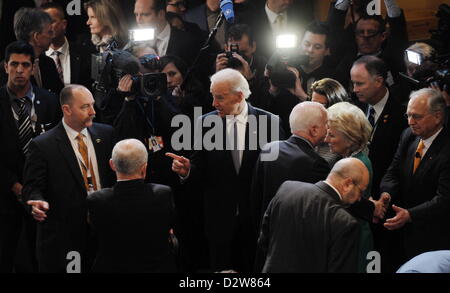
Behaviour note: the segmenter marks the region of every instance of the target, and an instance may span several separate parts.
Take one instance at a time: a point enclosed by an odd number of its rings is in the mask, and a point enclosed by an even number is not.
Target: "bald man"
[[[29,155],[25,165],[23,194],[24,200],[31,208],[31,212],[35,220],[39,222],[37,230],[37,248],[38,266],[40,272],[66,272],[72,257],[68,257],[69,253],[73,251],[80,253],[82,272],[86,271],[89,260],[85,253],[87,252],[89,230],[87,220],[86,196],[93,191],[113,185],[114,179],[114,173],[107,167],[113,145],[113,128],[108,125],[93,123],[95,115],[94,100],[89,90],[82,85],[68,85],[61,91],[60,102],[64,117],[60,123],[53,129],[32,140],[29,146]],[[75,271],[80,271],[80,266],[75,264]]]
[[[123,273],[140,272],[175,272],[175,262],[173,256],[169,250],[169,232],[173,225],[175,215],[172,192],[169,186],[144,183],[146,173],[148,153],[143,143],[135,139],[126,139],[117,143],[113,149],[110,167],[116,172],[117,182],[112,188],[106,188],[91,194],[87,198],[90,222],[97,236],[98,246],[93,272]]]
[[[266,208],[280,186],[284,181],[291,180],[313,183],[325,179],[330,170],[328,163],[319,155],[315,151],[314,147],[323,142],[327,132],[327,112],[323,105],[315,102],[303,102],[294,107],[289,117],[289,123],[292,135],[286,141],[277,141],[267,144],[262,150],[262,154],[270,152],[275,148],[279,148],[279,154],[276,160],[270,161],[262,160],[260,155],[256,164],[253,179],[251,193],[251,205],[252,215],[255,227],[255,233],[259,232],[259,227]]]
[[[276,195],[270,203],[264,216],[258,246],[265,261],[262,272],[277,273],[346,273],[357,272],[357,259],[359,236],[359,226],[355,218],[346,210],[346,206],[358,201],[369,183],[369,172],[360,160],[353,158],[346,158],[337,162],[326,179],[315,184],[296,181],[287,181],[282,184]]]

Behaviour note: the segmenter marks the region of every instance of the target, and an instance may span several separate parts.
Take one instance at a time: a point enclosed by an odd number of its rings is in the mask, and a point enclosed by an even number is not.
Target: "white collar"
[[[166,25],[162,31],[157,35],[156,39],[163,40],[167,40],[171,37],[170,36],[171,31],[170,26],[168,22],[166,22]]]
[[[286,16],[286,14],[285,12],[281,13],[278,14],[274,12],[268,7],[267,3],[266,2],[265,9],[266,13],[270,23],[273,24],[274,24],[278,16],[278,15],[282,15]]]
[[[439,134],[442,130],[443,128],[441,127],[435,134],[424,140],[423,141],[425,148],[428,149],[431,145],[435,139]]]
[[[64,55],[68,55],[69,51],[69,44],[66,37],[65,36],[65,41],[63,45],[60,48],[56,49],[56,50],[50,47],[49,48],[46,52],[47,57],[48,56],[51,56],[54,51],[58,51],[62,53],[63,57]]]
[[[382,99],[377,103],[376,104],[371,106],[375,111],[377,117],[379,117],[381,114],[387,102],[389,95],[389,89],[386,88],[386,93]]]
[[[78,135],[79,132],[78,132],[69,126],[65,123],[64,118],[62,120],[63,127],[64,127],[67,134],[70,140],[70,141],[75,140]],[[87,128],[84,128],[80,133],[84,135],[86,137],[88,137],[88,132]]]
[[[343,199],[339,191],[332,185],[325,181],[323,181],[323,182],[332,188],[338,195],[342,202],[342,200]]]
[[[242,110],[239,114],[234,116],[232,115],[226,115],[227,121],[233,122],[236,121],[242,124],[246,124],[248,117],[248,107],[247,102],[244,103],[244,107]]]

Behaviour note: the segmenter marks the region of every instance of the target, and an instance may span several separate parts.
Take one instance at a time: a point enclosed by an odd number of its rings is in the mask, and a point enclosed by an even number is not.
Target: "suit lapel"
[[[71,83],[79,83],[79,79],[78,77],[80,73],[80,65],[81,67],[80,61],[80,57],[75,50],[74,45],[70,43],[69,44],[70,64],[71,79]]]
[[[110,159],[106,156],[107,153],[104,147],[105,143],[102,137],[94,126],[92,126],[88,128],[95,151],[96,154],[97,164],[100,180],[102,186],[106,186],[106,182],[104,182],[105,176],[106,172],[107,174],[106,168],[109,168],[100,162],[106,162]]]
[[[417,175],[422,173],[426,173],[432,164],[432,162],[436,159],[439,154],[441,149],[444,144],[445,134],[445,129],[443,129],[435,139],[428,150],[427,151],[424,157],[422,158],[420,163],[414,175]],[[415,143],[416,149],[418,144],[419,139],[417,139],[417,143]]]
[[[8,93],[5,86],[1,88],[0,97],[1,97],[0,102],[1,107],[3,114],[6,119],[2,120],[9,125],[6,127],[12,130],[11,131],[14,137],[11,139],[14,139],[16,144],[19,145],[19,135],[18,128],[15,122],[14,116],[13,115]]]
[[[56,137],[57,142],[60,150],[70,170],[76,181],[83,190],[85,190],[84,180],[83,179],[79,164],[78,163],[76,155],[62,123],[61,121],[56,127],[56,131],[58,131],[58,135]]]

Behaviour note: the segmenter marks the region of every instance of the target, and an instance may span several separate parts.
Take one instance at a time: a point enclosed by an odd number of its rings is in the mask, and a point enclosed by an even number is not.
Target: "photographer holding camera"
[[[263,100],[264,95],[263,91],[267,88],[267,84],[265,84],[264,74],[265,60],[264,58],[255,54],[257,46],[251,28],[246,24],[235,24],[230,27],[226,34],[225,52],[217,54],[215,71],[217,72],[225,68],[230,68],[235,69],[241,72],[248,82],[252,93],[249,98],[249,102],[253,105],[264,109],[268,106],[267,101]]]
[[[139,140],[147,146],[149,153],[147,173],[147,180],[156,183],[171,185],[176,179],[171,170],[171,160],[163,155],[166,151],[173,151],[170,147],[170,139],[173,132],[170,125],[173,117],[178,113],[175,107],[169,101],[169,96],[167,93],[167,82],[165,73],[160,73],[161,67],[159,58],[150,47],[136,49],[135,51],[139,56],[140,68],[139,73],[135,74],[126,74],[121,77],[117,86],[117,93],[111,99],[122,103],[120,111],[115,119],[113,124],[115,128],[117,139],[120,140],[130,138],[134,138]]]

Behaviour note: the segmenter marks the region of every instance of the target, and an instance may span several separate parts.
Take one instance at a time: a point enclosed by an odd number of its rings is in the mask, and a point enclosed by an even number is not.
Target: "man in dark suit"
[[[450,236],[447,232],[450,212],[450,138],[447,130],[444,126],[445,101],[439,91],[433,89],[425,88],[411,94],[406,114],[408,118],[409,128],[403,132],[394,159],[381,183],[380,190],[390,195],[394,203],[392,208],[396,215],[386,220],[384,227],[390,230],[398,230],[402,231],[403,258],[400,264],[423,252],[450,249]]]
[[[368,170],[360,160],[353,158],[347,158],[337,162],[326,179],[315,184],[292,181],[284,182],[270,203],[264,217],[258,245],[265,257],[265,262],[262,272],[277,273],[353,273],[357,271],[357,245],[360,233],[358,222],[346,209],[346,205],[352,204],[360,199],[369,182]]]
[[[271,142],[263,148],[256,164],[253,178],[250,201],[253,221],[255,226],[255,233],[259,232],[260,224],[266,208],[280,186],[284,181],[291,180],[313,183],[317,182],[326,178],[330,170],[328,163],[320,156],[315,152],[314,147],[323,142],[327,132],[327,113],[325,109],[321,104],[313,102],[303,102],[294,107],[292,111],[289,119],[292,135],[288,140]],[[277,159],[272,161],[265,161],[261,160],[261,155],[267,152],[271,152],[273,148],[277,148],[279,153]]]
[[[113,188],[106,188],[89,195],[87,199],[90,223],[98,240],[98,246],[95,261],[92,272],[176,272],[174,258],[169,249],[169,232],[173,227],[175,215],[171,188],[164,185],[143,183],[146,176],[147,158],[147,150],[143,143],[135,139],[127,139],[117,143],[113,149],[110,165],[117,175],[117,182]]]
[[[192,36],[185,32],[179,30],[170,26],[166,19],[166,4],[164,0],[136,0],[135,3],[134,11],[138,27],[153,27],[155,30],[155,37],[153,47],[159,56],[170,55],[174,55],[183,59],[189,66],[193,61],[199,49],[202,44],[194,42],[198,36]]]
[[[0,139],[3,143],[0,149],[0,174],[1,181],[0,188],[0,272],[12,272],[16,250],[23,222],[27,228],[27,239],[30,245],[32,256],[34,251],[32,242],[33,236],[33,220],[21,204],[22,186],[23,182],[22,175],[29,142],[34,137],[48,130],[56,124],[60,117],[57,97],[45,90],[32,86],[30,80],[33,71],[34,51],[31,45],[22,41],[17,41],[10,44],[6,49],[5,70],[8,75],[7,85],[0,88]]]
[[[348,79],[350,70],[354,61],[361,56],[371,55],[379,57],[385,62],[388,67],[388,77],[386,80],[389,86],[399,81],[399,72],[404,72],[405,66],[403,61],[404,51],[408,45],[408,35],[406,29],[406,22],[404,14],[401,8],[393,1],[385,0],[387,8],[387,17],[385,21],[381,15],[367,15],[365,8],[362,14],[355,24],[355,29],[351,40],[346,39],[346,33],[343,28],[347,11],[332,8],[330,18],[330,26],[333,30],[331,43],[340,45],[332,48],[332,57],[336,64],[337,76],[341,76],[344,87],[349,87]],[[389,25],[389,31],[386,31],[386,21]]]
[[[54,36],[49,48],[45,53],[46,55],[54,60],[59,76],[65,85],[70,84],[81,84],[88,88],[90,88],[93,82],[90,77],[90,60],[82,60],[87,58],[83,55],[79,46],[73,42],[69,42],[66,36],[66,30],[68,22],[65,16],[65,9],[59,4],[52,1],[41,6],[44,11],[50,15],[53,21],[52,26]]]
[[[202,116],[199,122],[203,133],[196,135],[194,146],[197,151],[192,156],[190,160],[173,154],[167,154],[173,158],[172,170],[181,176],[190,183],[195,180],[200,181],[204,196],[204,222],[210,257],[210,269],[214,271],[229,269],[240,271],[250,271],[253,265],[255,239],[252,238],[249,199],[252,172],[262,146],[268,141],[277,140],[284,137],[277,117],[272,114],[251,106],[246,100],[250,94],[248,82],[238,71],[231,69],[224,69],[211,76],[211,92],[214,100],[213,105],[217,110]],[[275,159],[278,154],[274,151],[265,155],[266,160]],[[216,133],[214,141],[210,137],[212,131]],[[206,126],[213,121],[214,127]],[[204,142],[199,147],[198,142]]]
[[[27,42],[33,46],[36,55],[33,71],[32,83],[37,86],[48,90],[58,95],[64,86],[63,82],[60,80],[54,61],[45,55],[45,51],[48,49],[53,37],[52,19],[48,14],[37,8],[21,8],[16,13],[14,19],[14,30],[17,40],[21,40]],[[0,84],[6,83],[7,77],[3,71],[0,75]]]
[[[309,0],[267,0],[256,3],[249,22],[256,35],[256,41],[258,45],[257,53],[267,59],[275,52],[275,37],[280,34],[287,33],[296,33],[299,39],[301,38],[301,30],[309,23],[313,20],[313,1]]]
[[[108,163],[113,145],[113,130],[110,126],[91,122],[95,116],[94,101],[91,92],[81,85],[69,85],[61,91],[60,101],[64,117],[56,127],[33,140],[30,144],[30,153],[25,165],[23,196],[25,202],[32,207],[32,215],[38,221],[37,234],[37,251],[39,271],[44,272],[66,272],[68,252],[79,252],[82,263],[83,273],[89,265],[89,258],[87,254],[88,244],[88,236],[87,209],[85,201],[87,194],[104,187],[110,187],[113,183],[114,175],[108,167]],[[75,270],[80,270],[80,263],[75,264]]]
[[[353,85],[353,91],[360,103],[360,108],[366,113],[367,117],[373,128],[371,139],[369,146],[369,157],[372,163],[373,171],[373,178],[372,187],[374,198],[378,200],[380,182],[391,162],[397,148],[399,139],[402,132],[407,126],[404,116],[406,109],[399,102],[396,95],[397,93],[387,86],[386,82],[387,74],[387,66],[380,58],[373,56],[364,56],[354,62],[351,71],[351,78]]]

